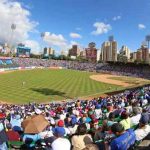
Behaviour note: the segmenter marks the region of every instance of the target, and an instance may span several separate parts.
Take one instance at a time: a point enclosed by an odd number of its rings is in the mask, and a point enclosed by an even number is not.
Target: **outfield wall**
[[[38,68],[39,69],[43,69],[46,67],[42,67],[32,66],[30,67],[20,67],[6,68],[0,68],[0,73],[8,71],[19,70],[29,70]],[[53,69],[63,69],[63,67],[48,67],[46,68]]]

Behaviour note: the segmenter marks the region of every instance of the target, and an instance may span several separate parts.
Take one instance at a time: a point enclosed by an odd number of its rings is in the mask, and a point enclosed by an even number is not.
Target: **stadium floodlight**
[[[148,45],[148,50],[150,47],[150,35],[147,35],[145,39],[147,41]]]
[[[42,40],[45,36],[45,32],[42,32],[41,35]]]
[[[142,42],[142,46],[147,47],[147,43],[148,42],[144,41]]]
[[[11,29],[12,31],[16,29],[16,24],[11,24]]]
[[[91,48],[93,48],[97,45],[93,42],[91,42],[87,45]]]
[[[11,33],[10,46],[10,53],[12,52],[12,48],[13,46],[12,45],[13,41],[12,43],[14,32],[14,31],[16,28],[16,24],[12,23],[11,26],[12,27],[10,27],[12,32]]]
[[[40,35],[42,40],[41,43],[41,55],[43,52],[42,51],[44,48],[43,43],[45,35],[45,32],[42,32]]]
[[[108,37],[108,39],[110,42],[114,41],[114,36],[112,35]]]

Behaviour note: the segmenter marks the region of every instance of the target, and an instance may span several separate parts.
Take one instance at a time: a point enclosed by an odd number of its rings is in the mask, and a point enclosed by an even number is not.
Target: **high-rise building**
[[[97,60],[97,49],[95,47],[96,44],[93,42],[92,42],[88,44],[88,48],[85,49],[86,59],[91,62],[96,62]]]
[[[76,57],[80,55],[80,50],[77,45],[72,45],[72,47],[69,51],[68,55],[71,56],[75,56]]]
[[[6,42],[3,46],[4,52],[5,54],[9,54],[11,51],[10,47]]]
[[[136,59],[137,61],[137,52],[134,52],[130,53],[131,62],[132,60],[134,62]]]
[[[86,58],[86,54],[85,50],[84,50],[80,52],[80,57],[82,58]]]
[[[136,55],[136,60],[139,62],[143,61],[142,60],[142,50],[140,49],[138,49]]]
[[[141,47],[142,55],[142,60],[147,63],[149,63],[149,51],[148,47],[146,47],[142,45]]]
[[[43,56],[47,56],[54,55],[55,54],[55,50],[54,50],[51,48],[45,47],[44,50],[43,54],[45,55]]]
[[[127,46],[123,45],[120,51],[120,55],[127,57],[128,61],[130,58],[130,50]]]
[[[148,47],[142,44],[141,48],[138,49],[136,55],[136,59],[138,62],[142,62],[142,61],[146,63],[149,63],[150,59],[149,61],[150,57],[149,56],[149,51]]]
[[[101,51],[101,60],[104,61],[117,61],[117,49],[118,45],[117,47],[117,42],[113,40],[114,39],[109,37],[109,41],[107,41],[102,44]]]
[[[66,51],[62,50],[61,51],[60,55],[67,56],[68,55]]]

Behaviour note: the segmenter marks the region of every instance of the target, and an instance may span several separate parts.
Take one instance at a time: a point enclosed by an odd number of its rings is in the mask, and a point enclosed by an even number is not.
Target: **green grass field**
[[[63,70],[35,69],[37,70],[16,71],[4,74],[0,74],[0,101],[12,103],[25,103],[33,101],[38,102],[48,102],[56,100],[62,100],[86,96],[96,95],[102,93],[114,91],[117,89],[121,89],[123,88],[115,85],[113,85],[107,84],[96,81],[93,80],[88,77],[94,73],[76,71],[72,70]],[[23,87],[22,83],[24,82],[26,83]],[[111,89],[108,88],[111,86]]]

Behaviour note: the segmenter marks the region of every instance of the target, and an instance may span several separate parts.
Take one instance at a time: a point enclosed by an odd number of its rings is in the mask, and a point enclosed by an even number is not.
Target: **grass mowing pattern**
[[[36,69],[34,70],[16,71],[9,73],[4,74],[0,74],[0,100],[12,103],[25,103],[33,101],[38,102],[46,102],[56,100],[61,100],[84,96],[96,94],[100,93],[104,93],[110,91],[115,91],[117,87],[118,88],[120,89],[121,87],[114,85],[112,85],[95,81],[89,78],[93,73],[77,71],[73,70],[58,70],[40,69]],[[22,82],[26,82],[24,86],[23,87]],[[111,89],[108,88],[111,86]]]

